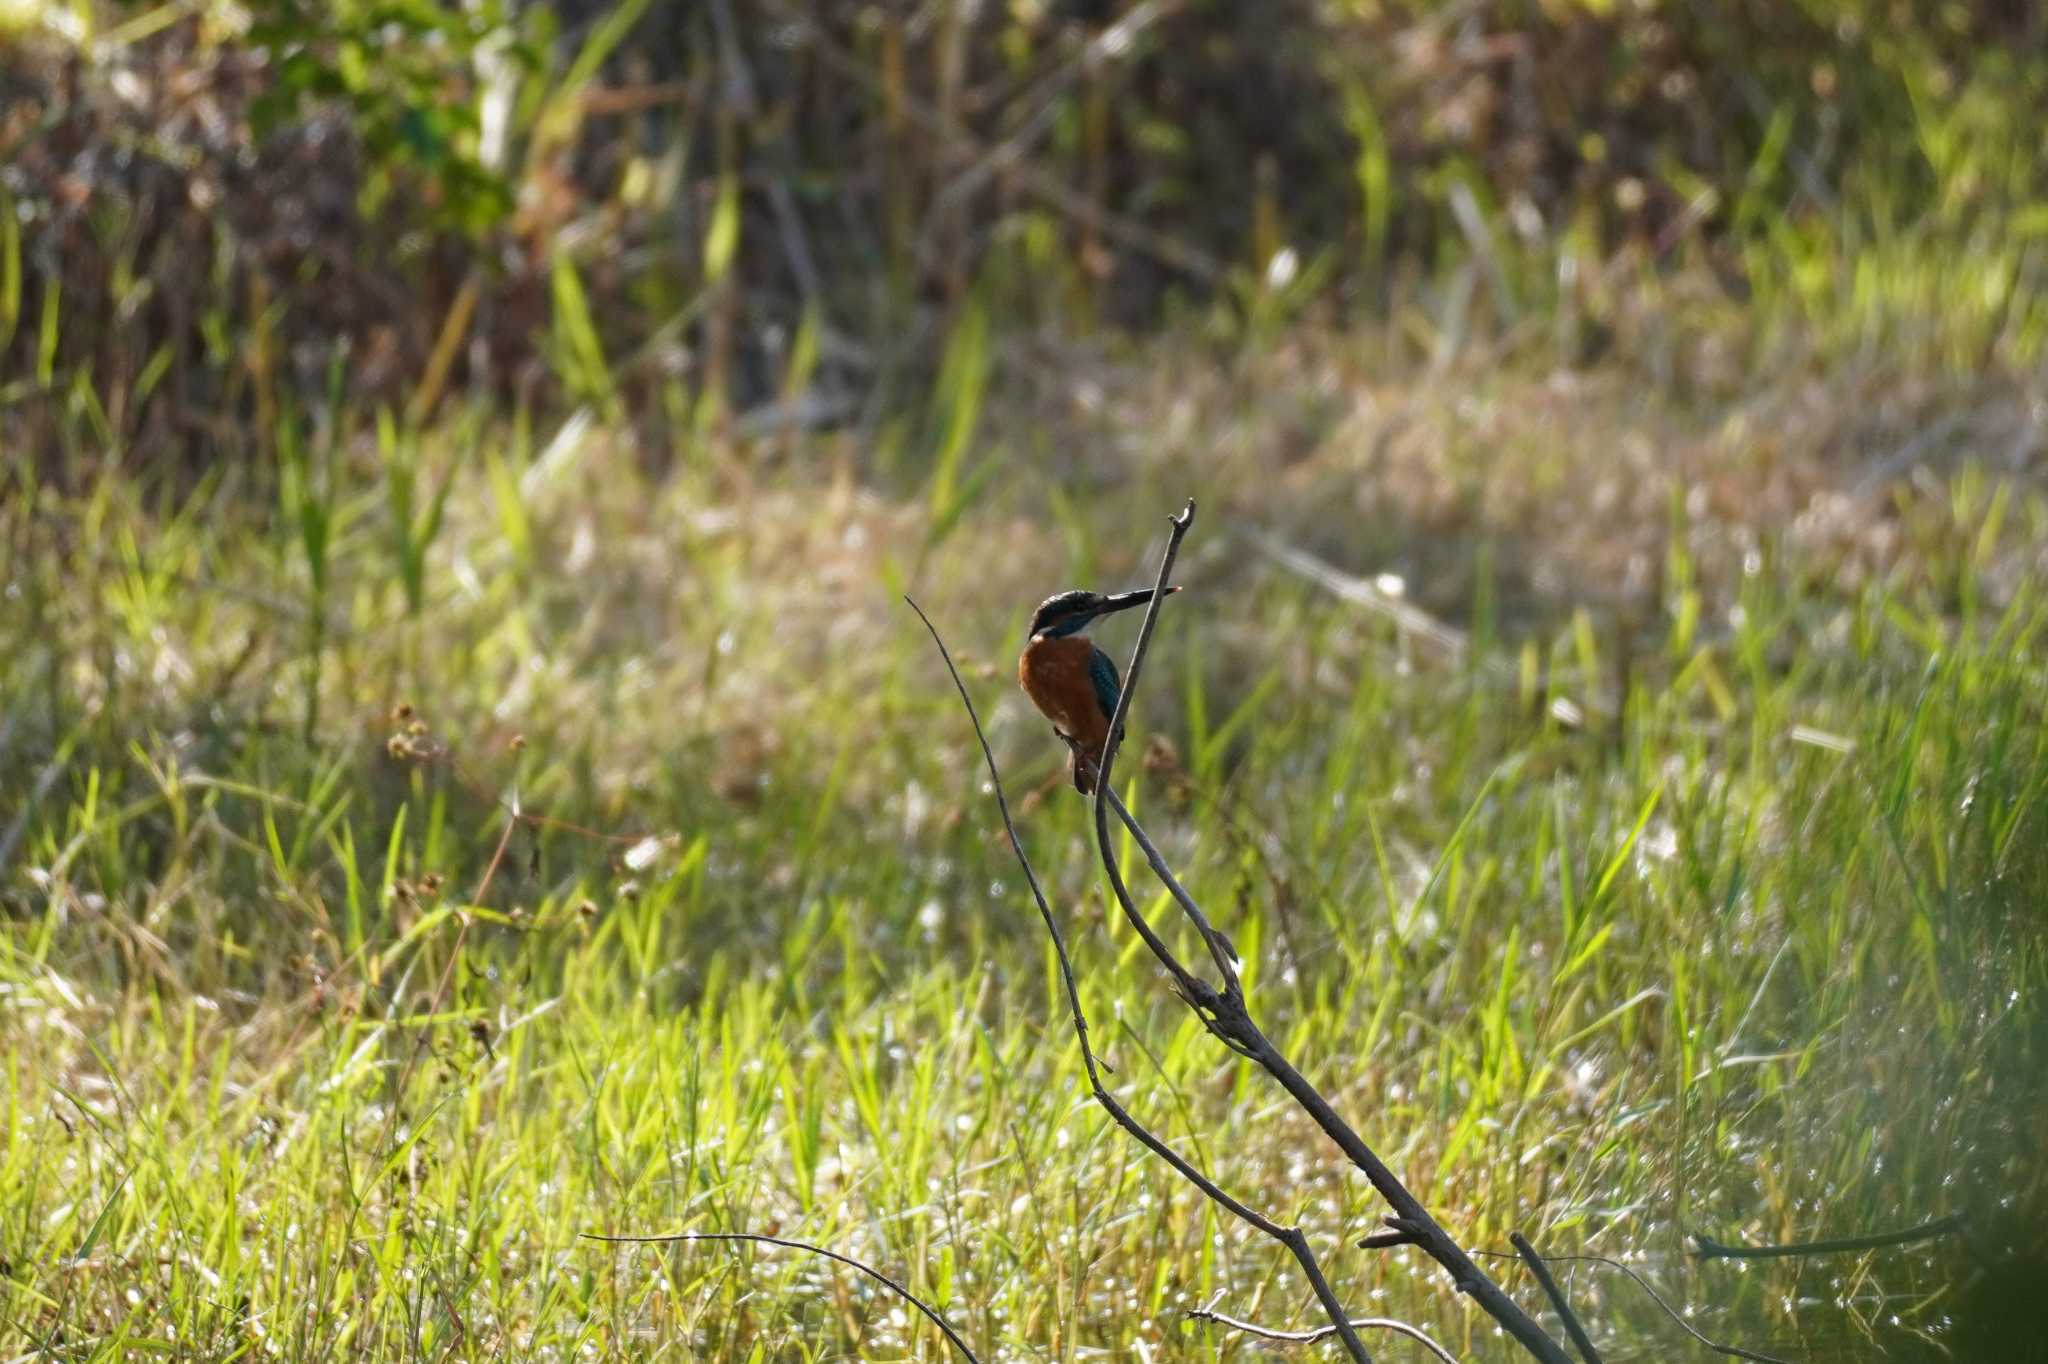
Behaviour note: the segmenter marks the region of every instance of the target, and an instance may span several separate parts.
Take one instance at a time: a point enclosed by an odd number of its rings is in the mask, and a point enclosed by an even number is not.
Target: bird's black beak
[[[1104,598],[1097,614],[1106,614],[1144,605],[1151,601],[1154,596],[1154,589],[1144,589],[1135,591],[1111,595]],[[1163,590],[1162,595],[1169,595],[1180,590],[1179,586],[1169,586]]]

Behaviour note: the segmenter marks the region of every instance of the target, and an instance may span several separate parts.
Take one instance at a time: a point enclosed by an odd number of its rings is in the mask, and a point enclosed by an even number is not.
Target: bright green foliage
[[[109,476],[63,492],[10,465],[0,515],[10,568],[0,619],[0,995],[0,1352],[111,1358],[942,1358],[939,1341],[846,1273],[784,1253],[600,1247],[578,1233],[746,1229],[817,1239],[905,1276],[996,1357],[1080,1357],[1093,1348],[1203,1358],[1235,1348],[1180,1315],[1211,1298],[1279,1327],[1313,1322],[1284,1256],[1218,1215],[1115,1132],[1088,1100],[1044,941],[998,833],[965,720],[919,627],[881,585],[909,570],[982,701],[1031,849],[1074,938],[1084,996],[1123,1097],[1231,1190],[1311,1230],[1349,1303],[1415,1320],[1473,1359],[1500,1347],[1426,1262],[1349,1248],[1380,1214],[1371,1193],[1262,1080],[1212,1043],[1104,905],[1056,748],[1008,678],[1027,605],[1078,570],[1070,552],[1122,557],[1091,579],[1123,586],[1151,517],[1193,478],[1173,469],[1124,495],[1064,501],[1067,529],[1015,530],[1034,477],[1016,465],[945,539],[920,534],[944,509],[831,493],[810,475],[758,482],[744,522],[722,510],[735,471],[706,458],[653,482],[609,435],[456,428],[385,436],[382,460],[292,460],[270,515],[218,474],[176,491]],[[1481,588],[1470,654],[1446,655],[1315,587],[1208,553],[1234,526],[1220,506],[1198,529],[1134,713],[1133,756],[1155,735],[1174,745],[1130,766],[1135,807],[1245,954],[1254,1007],[1273,1034],[1470,1244],[1639,1255],[1709,1331],[1806,1359],[1866,1358],[1970,1329],[1945,1253],[1920,1250],[1805,1265],[1681,1267],[1682,1232],[1782,1240],[2038,1206],[2048,829],[2042,596],[2002,568],[2048,546],[2040,502],[1967,473],[1897,501],[1898,569],[1844,588],[1827,560],[1776,543],[1735,581],[1703,577],[1686,517],[1673,513],[1667,611],[1628,644],[1588,611],[1493,616]],[[1582,1270],[1573,1290],[1620,1357],[1675,1358],[1673,1328],[1626,1287]]]
[[[424,206],[420,221],[480,236],[512,207],[513,177],[482,143],[480,105],[491,82],[545,66],[544,7],[525,12],[496,0],[458,5],[440,0],[256,0],[247,40],[276,75],[251,110],[259,136],[290,120],[339,107],[362,147],[366,165],[360,208],[376,215],[395,197],[407,215]]]

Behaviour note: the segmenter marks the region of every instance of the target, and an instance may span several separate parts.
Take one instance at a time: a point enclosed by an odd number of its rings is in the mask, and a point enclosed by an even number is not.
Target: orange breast
[[[1089,665],[1094,645],[1083,635],[1047,639],[1035,637],[1024,650],[1019,662],[1019,684],[1037,707],[1062,732],[1097,753],[1107,736],[1108,718],[1102,712],[1092,682]]]

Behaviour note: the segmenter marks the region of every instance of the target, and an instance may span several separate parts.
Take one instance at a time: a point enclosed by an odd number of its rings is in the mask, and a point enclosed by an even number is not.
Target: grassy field
[[[198,478],[9,463],[1,496],[0,1023],[0,1354],[47,1359],[944,1358],[940,1338],[848,1270],[783,1251],[597,1245],[582,1233],[750,1230],[819,1241],[903,1277],[993,1359],[1240,1358],[1253,1347],[1185,1313],[1204,1303],[1281,1328],[1318,1320],[1287,1260],[1141,1155],[1089,1101],[1050,959],[942,665],[899,593],[918,596],[961,659],[1077,956],[1085,1001],[1123,1099],[1231,1191],[1306,1228],[1354,1311],[1407,1317],[1471,1360],[1509,1352],[1416,1252],[1353,1250],[1382,1209],[1283,1096],[1208,1039],[1107,905],[1056,744],[1013,685],[1028,607],[1057,587],[1141,582],[1182,495],[1205,500],[1135,711],[1127,797],[1243,951],[1254,1008],[1270,1032],[1470,1247],[1502,1251],[1518,1229],[1549,1251],[1627,1258],[1714,1336],[1795,1359],[2016,1359],[2016,1301],[1950,1243],[1811,1261],[1694,1264],[1685,1235],[1796,1241],[1971,1213],[1983,1254],[2039,1253],[2048,959],[2048,734],[2041,635],[2048,504],[1961,461],[1850,497],[1756,406],[1676,404],[1615,375],[1562,397],[1551,377],[1416,373],[1374,389],[1346,341],[1237,372],[1266,402],[1236,424],[1186,414],[1174,357],[1113,369],[1101,447],[1138,452],[1087,466],[988,456],[968,497],[867,478],[846,444],[700,445],[657,474],[600,421],[515,429],[484,414],[416,434],[363,422],[259,475],[229,462]],[[1611,1270],[1565,1266],[1611,1360],[1708,1357]],[[1334,374],[1357,399],[1292,460],[1271,457]],[[1446,629],[1370,610],[1353,572],[1379,579]]]
[[[1357,1249],[1386,1209],[1287,1098],[1203,1031],[1107,898],[1061,749],[1014,684],[1029,609],[1053,590],[1149,582],[1170,511],[1201,502],[1133,713],[1124,796],[1241,951],[1255,1016],[1466,1246],[1499,1255],[1519,1231],[1553,1256],[1610,1362],[1714,1358],[1619,1272],[1570,1255],[1622,1260],[1715,1339],[1801,1362],[2042,1359],[2048,1250],[2048,401],[2041,25],[2024,6],[1561,4],[1078,5],[76,3],[0,6],[11,64],[0,101],[0,1360],[951,1359],[938,1332],[841,1264],[759,1245],[616,1245],[591,1235],[752,1232],[819,1242],[888,1272],[943,1309],[986,1361],[1324,1357],[1189,1320],[1203,1306],[1285,1330],[1321,1322],[1292,1261],[1146,1157],[1091,1101],[1053,955],[1008,847],[967,717],[906,593],[933,615],[975,695],[1119,1097],[1232,1194],[1307,1233],[1353,1313],[1406,1318],[1471,1364],[1515,1355],[1418,1251]],[[1688,1237],[1788,1243],[1960,1215],[1968,1235],[1828,1258],[1700,1262]],[[1377,1359],[1425,1359],[1413,1341],[1373,1334]],[[1506,1258],[1500,1278],[1532,1310],[1537,1288]]]

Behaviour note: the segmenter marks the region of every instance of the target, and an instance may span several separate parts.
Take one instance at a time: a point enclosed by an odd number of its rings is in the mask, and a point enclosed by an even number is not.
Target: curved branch
[[[1241,996],[1242,988],[1235,966],[1238,958],[1235,947],[1227,935],[1213,925],[1199,905],[1187,892],[1148,835],[1113,790],[1105,789],[1104,796],[1138,845],[1151,869],[1188,917],[1207,946],[1224,980],[1224,995]]]
[[[694,1242],[738,1242],[757,1243],[804,1251],[848,1266],[867,1276],[910,1304],[934,1324],[971,1364],[980,1364],[980,1360],[940,1312],[894,1280],[866,1264],[833,1250],[810,1243],[755,1233],[732,1232],[728,1233],[680,1233],[664,1235],[614,1235],[582,1233],[582,1239],[615,1244],[640,1244]]]
[[[1151,597],[1146,609],[1096,771],[1092,809],[1099,854],[1115,895],[1127,918],[1138,928],[1148,947],[1176,979],[1185,997],[1199,1008],[1216,1008],[1217,992],[1182,964],[1150,927],[1128,893],[1108,837],[1108,807],[1123,808],[1113,795],[1112,773],[1131,706],[1180,543],[1191,526],[1197,505],[1190,498],[1179,515],[1168,519],[1171,529]],[[1203,935],[1229,991],[1235,978],[1226,956],[1217,947],[1211,932]],[[1150,858],[1158,857],[1147,841],[1144,845]],[[1135,823],[1126,812],[1123,820],[1135,828]],[[1183,909],[1190,902],[1182,896]]]
[[[1179,515],[1168,519],[1172,528],[1097,768],[1093,810],[1098,853],[1120,907],[1175,979],[1210,1031],[1232,1048],[1256,1061],[1308,1114],[1412,1230],[1414,1242],[1449,1272],[1458,1290],[1468,1294],[1525,1350],[1544,1364],[1574,1364],[1573,1357],[1477,1265],[1316,1088],[1260,1030],[1249,1014],[1227,940],[1212,925],[1112,790],[1113,767],[1174,560],[1196,510],[1191,498]],[[1109,838],[1107,814],[1113,807],[1146,853],[1148,862],[1201,935],[1224,983],[1220,991],[1194,975],[1165,948],[1138,911],[1122,879]],[[1348,1320],[1338,1304],[1318,1293],[1326,1310],[1349,1346]]]
[[[1015,828],[996,763],[972,701],[940,635],[916,601],[904,598],[925,624],[939,650],[965,706],[980,743],[1009,841],[1022,869],[1055,950],[1070,1011],[1093,1097],[1123,1129],[1150,1149],[1212,1200],[1265,1234],[1284,1241],[1288,1231],[1227,1193],[1147,1128],[1137,1121],[1101,1083],[1098,1061],[1088,1035],[1088,1027],[1065,939]]]
[[[1602,1364],[1602,1360],[1560,1286],[1552,1275],[1544,1259],[1518,1230],[1510,1234],[1510,1241],[1550,1300],[1561,1319],[1567,1333],[1587,1364]]]
[[[1188,1319],[1210,1322],[1260,1338],[1277,1342],[1309,1344],[1321,1341],[1336,1333],[1334,1325],[1303,1331],[1277,1330],[1232,1317],[1214,1309],[1212,1305],[1188,1311]],[[1349,1323],[1353,1328],[1384,1330],[1402,1335],[1422,1345],[1446,1364],[1461,1364],[1455,1356],[1419,1328],[1393,1318],[1354,1318]]]
[[[1003,790],[999,769],[971,698],[936,627],[913,599],[904,598],[923,622],[939,650],[976,733],[1011,847],[1022,869],[1054,948],[1093,1098],[1120,1128],[1156,1155],[1216,1204],[1284,1246],[1294,1257],[1356,1364],[1371,1364],[1371,1358],[1334,1295],[1307,1240],[1299,1228],[1282,1226],[1229,1194],[1130,1114],[1101,1082],[1098,1063],[1088,1038],[1087,1023],[1065,939],[1018,835]],[[1119,898],[1137,923],[1144,923],[1124,893]],[[1191,501],[1174,538],[1176,544],[1194,508]],[[1158,600],[1156,594],[1144,628],[1149,631]],[[1187,980],[1207,991],[1206,984],[1188,974]],[[1098,792],[1107,769],[1106,763],[1098,775]],[[1155,940],[1145,924],[1147,943]],[[1113,728],[1108,744],[1115,744]]]

